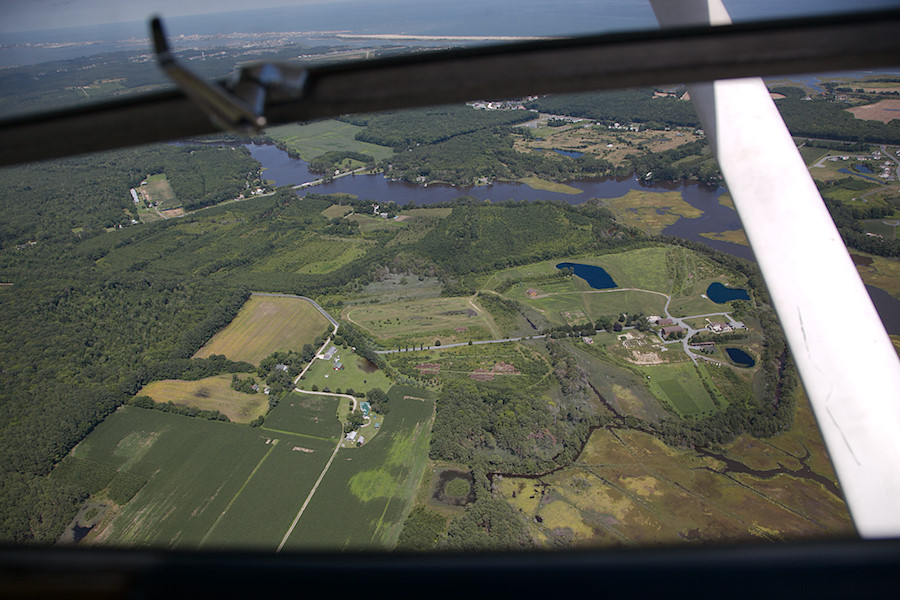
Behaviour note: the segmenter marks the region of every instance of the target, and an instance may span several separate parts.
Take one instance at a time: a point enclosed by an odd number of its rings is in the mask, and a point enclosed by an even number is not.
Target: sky
[[[354,0],[13,0],[0,0],[0,32],[17,32],[63,28],[85,25],[139,21],[146,21],[150,15],[159,14],[167,18],[189,15],[248,10],[264,11],[275,7],[308,5],[331,6],[339,17],[341,8]],[[808,13],[843,12],[866,9],[900,8],[900,0],[725,0],[726,6],[736,20]],[[487,12],[494,6],[505,11],[514,10],[521,4],[540,4],[536,1],[486,0],[475,3],[456,0],[369,0],[368,6],[402,8],[411,12],[425,12],[440,5],[444,11],[448,6],[459,5],[461,10],[471,10],[474,5]],[[589,3],[592,8],[602,7],[612,12],[625,8],[630,9],[648,5],[647,0],[545,0],[546,8],[556,13],[572,11],[574,27],[584,28],[578,22],[579,10]]]

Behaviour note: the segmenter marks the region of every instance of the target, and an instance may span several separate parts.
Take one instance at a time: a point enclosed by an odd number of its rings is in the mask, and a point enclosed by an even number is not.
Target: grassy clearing
[[[407,399],[403,396],[424,397],[428,393],[416,388],[394,387],[389,391],[391,410],[385,417],[380,434],[360,448],[341,450],[285,547],[286,550],[346,550],[391,548],[395,543],[426,468],[434,406],[431,400]]]
[[[255,264],[253,270],[262,272],[283,271],[305,274],[328,273],[337,269],[365,255],[370,245],[364,240],[316,236],[300,241],[289,249],[273,254],[266,259]]]
[[[564,184],[545,180],[534,176],[526,177],[517,180],[536,190],[546,191],[571,195],[576,195],[584,192],[577,188]]]
[[[139,188],[142,193],[147,197],[151,203],[157,203],[159,210],[169,210],[181,207],[181,202],[177,200],[175,194],[164,173],[148,177],[147,183]]]
[[[466,298],[437,297],[426,299],[397,302],[392,304],[379,304],[349,307],[342,312],[342,317],[358,325],[377,338],[383,340],[401,340],[434,343],[436,335],[444,343],[474,339],[486,339],[482,336],[493,329],[493,322],[489,314]]]
[[[275,139],[284,143],[288,148],[297,152],[303,160],[308,161],[330,151],[351,151],[370,155],[377,161],[393,156],[393,150],[390,148],[356,140],[355,135],[364,128],[343,122],[334,120],[324,120],[302,125],[296,123],[268,128],[265,133]]]
[[[638,228],[650,234],[660,234],[662,230],[678,221],[680,217],[691,218],[696,218],[702,215],[702,211],[695,208],[682,199],[680,192],[658,192],[631,190],[626,195],[619,198],[603,200],[603,204],[610,208],[622,222],[626,225]]]
[[[882,236],[889,240],[897,240],[897,228],[900,223],[900,219],[874,219],[872,220],[863,220],[861,223],[866,231]]]
[[[362,233],[385,230],[391,231],[408,226],[403,221],[388,219],[362,214],[355,214],[347,217],[347,219],[358,223]]]
[[[370,303],[388,304],[411,300],[433,298],[440,296],[442,289],[441,281],[435,277],[421,277],[413,275],[388,274],[381,279],[368,284],[362,291],[354,296],[354,301],[366,301]]]
[[[716,405],[704,387],[700,377],[692,363],[672,363],[663,365],[645,365],[636,367],[638,371],[644,373],[648,378],[647,382],[651,391],[656,397],[665,402],[682,416],[695,416],[714,413],[717,409]]]
[[[137,395],[146,395],[159,403],[171,402],[175,404],[205,410],[217,410],[227,416],[232,422],[247,423],[266,413],[268,409],[268,396],[262,393],[250,394],[235,391],[231,387],[231,375],[219,375],[194,381],[168,380],[152,382],[139,391]]]
[[[376,387],[386,391],[392,383],[380,368],[368,373],[374,366],[355,354],[350,349],[339,349],[334,357],[339,357],[344,368],[336,372],[333,367],[334,361],[316,359],[299,384],[302,389],[313,389],[312,386],[317,386],[318,390],[312,391],[323,391],[327,387],[330,391],[335,392],[339,389],[345,393],[347,389],[352,389],[356,392],[364,392]]]
[[[287,432],[307,436],[337,440],[341,434],[341,425],[337,418],[338,403],[347,401],[341,398],[318,395],[301,394],[296,392],[292,392],[284,397],[275,408],[271,410],[267,416],[263,429],[275,432]]]
[[[853,529],[844,503],[817,483],[784,474],[768,480],[739,474],[740,485],[723,473],[725,464],[692,451],[669,448],[651,436],[636,431],[600,430],[594,432],[576,464],[537,481],[504,477],[500,489],[503,498],[524,514],[535,538],[577,546],[602,546],[731,542],[739,540],[782,540],[795,538],[852,535]],[[728,447],[729,456],[748,465],[783,464],[791,469],[799,462],[787,452],[761,442],[745,446],[743,437]],[[803,436],[805,441],[818,437],[815,428]]]
[[[700,235],[712,240],[728,242],[745,246],[749,246],[749,242],[744,231],[741,229],[737,230],[711,233],[701,233]]]
[[[310,303],[298,298],[261,296],[253,294],[232,322],[217,334],[196,353],[195,357],[201,358],[220,353],[233,360],[249,362],[256,365],[264,358],[276,351],[301,350],[304,344],[313,342],[330,324]]]

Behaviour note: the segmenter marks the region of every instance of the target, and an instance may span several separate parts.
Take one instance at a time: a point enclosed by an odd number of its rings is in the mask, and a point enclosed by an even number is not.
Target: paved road
[[[308,187],[319,185],[325,182],[325,178],[321,178],[316,180],[299,184],[292,186],[292,189],[304,189]],[[354,170],[338,174],[333,176],[332,179],[335,179],[358,173],[366,170],[371,167],[361,167]]]

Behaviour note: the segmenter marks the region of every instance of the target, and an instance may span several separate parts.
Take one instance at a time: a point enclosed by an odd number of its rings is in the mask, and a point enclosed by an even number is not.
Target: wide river
[[[582,192],[575,195],[536,190],[524,184],[512,182],[500,182],[485,186],[457,187],[446,185],[423,186],[397,181],[391,181],[380,175],[353,175],[339,178],[329,183],[307,188],[318,193],[347,193],[379,203],[393,201],[400,205],[410,204],[425,205],[454,201],[463,195],[496,202],[507,201],[559,200],[577,205],[593,198],[615,198],[625,195],[629,190],[658,191],[680,191],[685,202],[702,211],[701,217],[690,219],[682,217],[674,224],[666,228],[663,233],[699,242],[721,251],[750,260],[755,260],[752,251],[746,246],[709,239],[699,234],[732,231],[741,227],[737,213],[731,208],[720,204],[719,199],[725,188],[694,183],[676,182],[649,183],[633,178],[600,178],[571,181],[566,183]],[[246,144],[246,149],[264,166],[263,178],[274,181],[277,186],[301,184],[319,179],[320,175],[310,173],[305,162],[288,156],[286,152],[272,145]],[[878,288],[866,286],[889,333],[900,335],[900,301]]]

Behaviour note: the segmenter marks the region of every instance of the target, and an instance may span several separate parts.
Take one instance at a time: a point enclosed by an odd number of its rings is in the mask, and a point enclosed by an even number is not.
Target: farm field
[[[300,551],[323,550],[358,550],[389,549],[395,544],[404,520],[409,511],[426,466],[434,408],[433,400],[423,399],[428,393],[420,389],[395,386],[389,392],[391,410],[385,417],[381,432],[372,441],[359,448],[341,450],[300,521],[285,545],[286,550]]]
[[[126,505],[115,507],[86,541],[114,545],[195,548],[213,526],[216,520],[251,477],[254,469],[274,447],[265,433],[245,426],[190,418],[157,411],[124,406],[109,417],[75,448],[73,455],[144,479],[148,482]]]
[[[900,118],[900,99],[885,99],[875,103],[862,106],[853,107],[845,110],[852,113],[856,118],[866,120],[875,120],[886,124],[895,119]]]
[[[473,339],[486,339],[496,328],[489,313],[467,298],[455,297],[438,297],[429,299],[401,301],[391,304],[379,304],[349,307],[342,312],[342,317],[358,325],[377,338],[383,340],[395,339],[410,342],[433,344],[437,335],[443,343]]]
[[[807,443],[818,450],[821,446],[808,406],[798,407],[798,421],[793,432],[762,441],[742,436],[723,450],[729,462],[697,451],[671,448],[646,433],[614,429],[595,430],[575,464],[538,480],[505,478],[501,482],[502,497],[526,517],[532,534],[549,546],[554,539],[578,546],[624,546],[649,544],[716,543],[757,540],[776,541],[814,537],[851,537],[854,531],[845,505],[834,484],[830,465],[816,460],[804,450]],[[813,469],[810,477],[797,472],[806,465]]]
[[[265,133],[271,137],[284,143],[288,148],[297,152],[303,160],[309,161],[329,151],[350,151],[363,153],[371,156],[377,161],[393,156],[393,149],[386,147],[356,140],[354,136],[364,128],[348,123],[330,119],[302,125],[298,124],[282,125],[266,129]]]
[[[231,388],[232,374],[224,374],[194,381],[170,380],[157,381],[148,384],[137,393],[148,396],[158,403],[171,402],[178,405],[191,407],[203,410],[217,410],[236,423],[248,423],[268,411],[268,396],[262,393],[249,394],[236,391]]]
[[[692,362],[660,365],[645,365],[637,367],[640,372],[644,373],[649,377],[648,382],[650,389],[655,396],[667,403],[676,411],[683,416],[688,416],[711,413],[716,411],[717,407],[703,385]]]
[[[301,350],[304,344],[311,343],[331,325],[309,302],[298,298],[266,296],[254,294],[248,300],[232,322],[219,332],[194,355],[198,358],[204,358],[214,354],[224,355],[232,360],[249,362],[256,365],[264,358],[276,351]]]
[[[312,364],[302,380],[298,382],[299,388],[322,392],[327,387],[330,391],[335,392],[339,389],[343,392],[351,388],[356,392],[364,392],[376,387],[386,391],[392,384],[384,372],[354,353],[350,349],[339,348],[332,360],[316,359]],[[334,370],[334,360],[340,356],[340,362],[345,367],[341,370]],[[311,387],[316,386],[318,390]]]
[[[295,392],[291,392],[282,398],[277,406],[270,411],[263,426],[264,430],[282,433],[290,433],[335,441],[341,436],[341,430],[340,423],[337,418],[338,403],[346,400],[335,397],[303,394]]]

